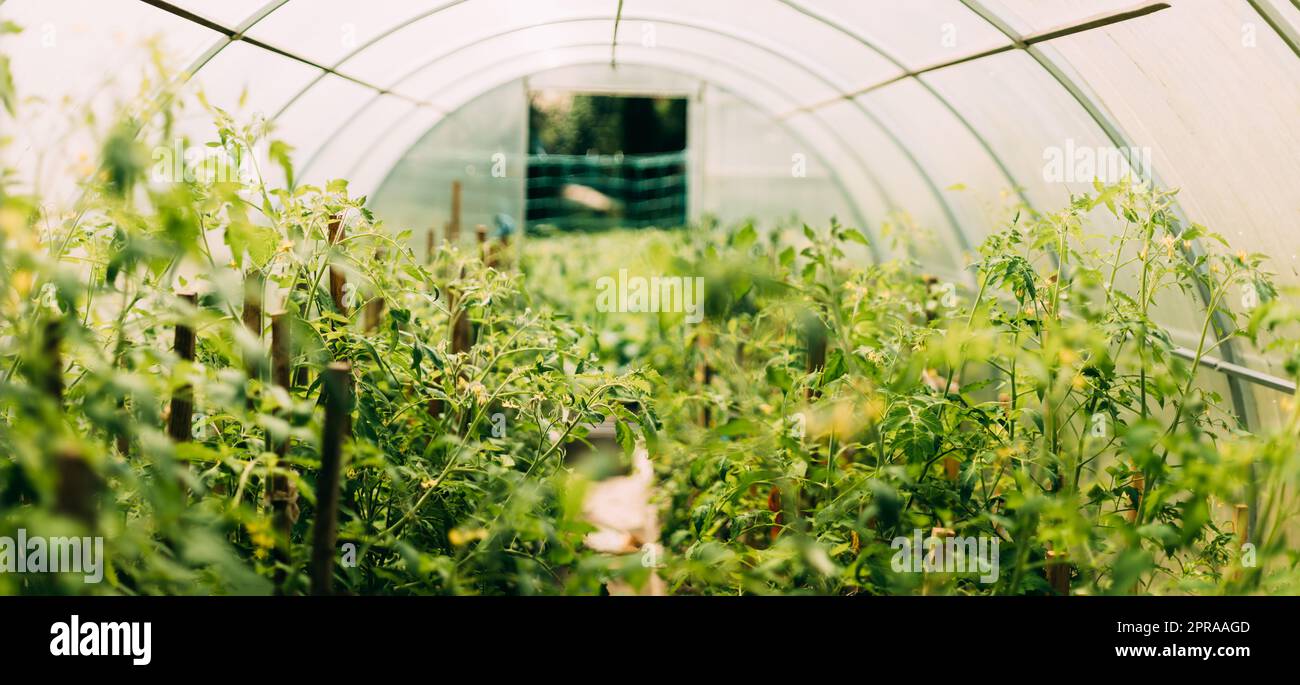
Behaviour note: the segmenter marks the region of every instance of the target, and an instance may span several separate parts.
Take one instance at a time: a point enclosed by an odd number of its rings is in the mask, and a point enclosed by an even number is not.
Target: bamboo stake
[[[175,391],[171,400],[168,419],[168,433],[173,442],[178,443],[189,442],[192,438],[192,428],[194,407],[193,402],[193,387],[186,383]],[[193,362],[195,358],[195,333],[192,327],[183,323],[178,323],[175,328],[174,351],[182,360]],[[178,293],[179,297],[193,307],[197,305],[197,295],[191,292]]]
[[[317,503],[313,534],[313,544],[311,566],[311,592],[316,595],[332,595],[333,570],[337,538],[337,521],[343,444],[350,434],[351,380],[351,367],[348,363],[336,362],[328,366],[323,380],[325,407],[325,418],[322,436],[321,465],[316,484]]]

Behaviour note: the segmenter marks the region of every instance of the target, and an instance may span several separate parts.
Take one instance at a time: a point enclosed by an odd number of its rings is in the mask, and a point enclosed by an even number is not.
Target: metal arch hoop
[[[872,112],[856,101],[850,101],[854,108],[883,133],[904,156],[923,181],[943,212],[962,251],[970,249],[970,245],[951,207],[928,172],[911,151],[892,130]],[[748,37],[715,27],[673,19],[624,16],[626,20],[649,21],[669,25],[674,25],[715,34],[750,46],[772,55],[806,73],[834,91],[839,92],[838,88],[810,66],[783,53],[774,47]],[[609,18],[602,15],[569,18],[517,27],[482,37],[474,42],[446,52],[412,69],[394,82],[390,89],[407,78],[460,51],[491,40],[529,29],[583,22],[603,21]],[[899,208],[850,144],[843,146],[869,177],[890,205],[891,211]],[[828,125],[826,129],[839,138]],[[276,116],[281,115],[288,104]]]
[[[1094,122],[1101,128],[1113,145],[1122,150],[1127,150],[1133,147],[1120,125],[1109,116],[1103,108],[1099,98],[1087,91],[1079,79],[1071,77],[1057,60],[1037,46],[1029,45],[1023,49],[1058,82],[1080,105]],[[960,0],[964,5],[1016,44],[1023,44],[1023,39],[1010,25],[994,12],[985,7],[980,0]],[[1225,374],[1234,409],[1241,425],[1249,429],[1252,423],[1252,415],[1246,394],[1239,378],[1231,374]],[[1222,347],[1223,360],[1234,365],[1238,357],[1232,339],[1226,339]],[[1216,332],[1220,337],[1225,336],[1229,328],[1222,315],[1216,312],[1211,314]],[[1171,209],[1185,225],[1189,222],[1186,215],[1174,198],[1171,202]],[[1198,291],[1206,307],[1210,307],[1210,294],[1205,286],[1198,282]],[[1199,243],[1193,243],[1189,260],[1194,259],[1201,251]],[[1159,179],[1154,170],[1150,170],[1150,183],[1160,187]]]

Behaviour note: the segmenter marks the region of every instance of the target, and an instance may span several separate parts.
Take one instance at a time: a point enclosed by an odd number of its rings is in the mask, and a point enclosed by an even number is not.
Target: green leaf
[[[757,241],[757,232],[752,224],[747,224],[734,236],[733,245],[738,249],[747,249]]]
[[[294,171],[291,158],[291,154],[294,148],[281,140],[275,140],[270,143],[269,154],[271,160],[279,165],[283,171],[286,179],[286,184],[289,188],[293,188],[295,184]]]
[[[847,240],[861,244],[865,246],[869,245],[869,241],[859,230],[850,228],[844,230],[842,233],[842,237]]]

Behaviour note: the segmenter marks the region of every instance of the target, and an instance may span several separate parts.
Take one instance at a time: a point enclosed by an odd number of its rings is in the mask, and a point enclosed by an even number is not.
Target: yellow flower
[[[457,528],[452,530],[448,534],[448,538],[452,545],[457,547],[466,545],[473,541],[486,539],[487,535],[487,530],[482,528],[470,529],[469,530]]]

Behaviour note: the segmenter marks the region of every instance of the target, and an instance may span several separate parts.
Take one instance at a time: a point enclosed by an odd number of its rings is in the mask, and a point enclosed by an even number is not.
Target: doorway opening
[[[687,198],[687,99],[676,97],[641,97],[589,94],[566,91],[539,90],[529,93],[529,140],[525,214],[528,230],[533,233],[601,230],[616,227],[679,227],[686,222]]]

